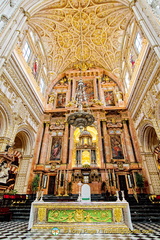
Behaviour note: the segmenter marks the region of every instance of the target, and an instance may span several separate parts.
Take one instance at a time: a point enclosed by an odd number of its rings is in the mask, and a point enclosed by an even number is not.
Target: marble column
[[[42,141],[43,141],[42,144],[40,159],[40,164],[45,164],[48,150],[49,135],[49,124],[48,122],[44,123],[46,124],[44,135]]]
[[[63,145],[62,160],[62,164],[65,164],[67,160],[67,156],[68,146],[68,123],[65,124],[65,129],[63,139]]]
[[[71,101],[71,90],[72,92],[71,85],[71,80],[68,80],[68,89],[67,93],[66,100],[67,103]]]
[[[98,99],[97,86],[97,79],[95,77],[93,81],[94,91],[94,98],[97,99]]]
[[[142,160],[140,149],[137,136],[135,128],[132,120],[130,120],[130,125],[131,133],[133,141],[134,148],[136,151],[135,150],[136,160],[137,162],[141,162]]]
[[[109,138],[109,134],[108,134],[106,126],[106,122],[103,121],[102,123],[103,127],[103,133],[104,141],[105,149],[106,157],[106,161],[108,164],[111,160],[111,150]]]
[[[39,157],[40,153],[41,143],[43,139],[42,140],[44,128],[43,123],[41,123],[38,129],[38,132],[36,138],[36,143],[34,149],[35,147],[34,154],[33,160],[34,164],[37,164],[40,156]]]
[[[129,162],[135,162],[135,159],[132,146],[129,133],[128,132],[128,128],[125,120],[123,120],[123,127],[124,131],[125,143],[127,151],[128,158]]]
[[[74,130],[75,130],[73,126],[71,126],[70,131],[70,140],[69,138],[70,142],[69,155],[69,168],[72,168],[73,158],[72,160],[73,155],[74,143]]]
[[[101,130],[100,117],[98,112],[97,115],[97,127],[99,139],[98,137],[98,144],[100,159],[101,167],[105,166],[104,165],[104,160],[102,146],[102,139]]]

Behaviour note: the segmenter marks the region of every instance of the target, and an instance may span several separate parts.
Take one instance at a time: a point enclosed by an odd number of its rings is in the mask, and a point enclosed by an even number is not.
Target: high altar
[[[39,229],[47,230],[55,227],[59,228],[61,233],[122,233],[128,232],[133,229],[131,219],[129,206],[128,202],[124,201],[116,202],[92,202],[88,203],[76,202],[33,202],[32,204],[30,217],[28,229],[34,230]]]

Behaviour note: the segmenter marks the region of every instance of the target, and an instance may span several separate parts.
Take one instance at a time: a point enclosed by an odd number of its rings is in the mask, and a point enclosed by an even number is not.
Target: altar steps
[[[132,222],[160,222],[160,204],[150,204],[144,205],[146,204],[140,205],[136,204],[138,205],[134,205],[130,206],[131,216]]]
[[[24,205],[22,206],[11,206],[9,207],[11,212],[12,212],[12,220],[15,221],[27,221],[29,220],[30,212],[31,204],[30,206],[28,205]]]
[[[160,222],[160,204],[150,204],[148,205],[136,205],[130,206],[130,207],[132,222]],[[13,220],[18,221],[29,221],[30,207],[29,205],[23,206],[11,206],[10,209],[13,214],[12,217]]]
[[[138,198],[139,202],[138,204],[133,196],[132,198],[128,199],[129,201],[131,213],[131,217],[133,222],[160,222],[160,204],[153,204],[147,199],[149,198],[142,199],[144,198]],[[2,206],[8,206],[13,214],[12,215],[12,219],[16,221],[28,221],[30,212],[30,208],[32,201],[36,200],[34,195],[33,197],[28,199],[26,203],[21,204],[23,203],[10,204],[4,205],[2,201]],[[78,198],[78,194],[73,194],[69,196],[62,196],[44,195],[43,201],[47,202],[61,202],[59,201],[65,202],[70,201],[76,202]],[[106,200],[105,196],[97,194],[93,194],[92,193],[91,198],[93,202],[104,201]],[[109,197],[108,201],[116,201],[116,197]]]

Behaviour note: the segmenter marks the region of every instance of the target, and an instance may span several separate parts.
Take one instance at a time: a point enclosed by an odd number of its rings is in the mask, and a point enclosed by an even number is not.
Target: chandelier
[[[79,127],[80,129],[81,130],[86,127],[92,125],[95,120],[94,116],[89,112],[89,108],[87,109],[88,102],[85,90],[85,86],[82,77],[82,67],[83,63],[82,44],[82,8],[80,6],[80,33],[81,51],[81,69],[80,67],[81,75],[80,73],[81,78],[78,82],[75,97],[75,102],[78,109],[79,110],[69,115],[67,119],[68,124],[72,125],[76,127]],[[85,106],[86,111],[83,110],[83,106]]]
[[[76,91],[76,95],[75,99],[77,108],[78,106],[78,111],[75,112],[69,115],[67,121],[69,124],[79,128],[82,129],[88,126],[92,125],[95,120],[93,115],[87,111],[85,112],[83,109],[83,104],[87,103],[87,99],[85,91],[85,87],[84,83],[82,79],[81,78],[78,82],[77,88]]]

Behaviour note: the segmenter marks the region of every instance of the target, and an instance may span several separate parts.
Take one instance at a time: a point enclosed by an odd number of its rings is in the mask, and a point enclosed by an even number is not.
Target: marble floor
[[[123,233],[109,234],[110,233],[104,234],[98,234],[100,233],[92,234],[88,234],[90,233],[84,234],[70,234],[72,233],[67,234],[63,234],[56,232],[56,231],[52,233],[51,230],[47,231],[36,231],[32,232],[27,230],[28,223],[26,222],[15,221],[11,221],[9,222],[0,222],[0,240],[2,239],[9,240],[14,240],[26,239],[30,240],[37,239],[35,240],[46,239],[52,239],[63,240],[65,239],[70,240],[74,239],[79,240],[85,240],[89,239],[94,240],[102,240],[100,239],[109,240],[136,240],[141,239],[145,240],[152,239],[156,240],[160,239],[160,223],[134,223],[133,225],[134,229],[133,232],[129,233],[121,234]]]

